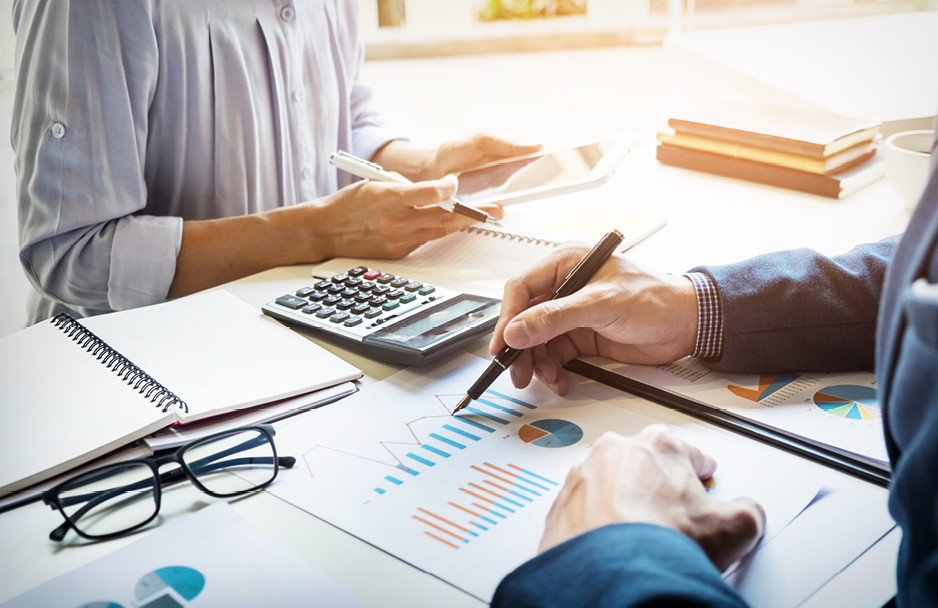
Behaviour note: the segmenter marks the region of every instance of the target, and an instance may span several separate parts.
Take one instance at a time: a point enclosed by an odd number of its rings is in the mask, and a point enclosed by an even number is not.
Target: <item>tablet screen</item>
[[[546,186],[553,186],[582,180],[588,177],[594,168],[618,140],[612,139],[606,141],[495,164],[464,172],[458,175],[459,182],[457,195],[463,203],[467,203]]]

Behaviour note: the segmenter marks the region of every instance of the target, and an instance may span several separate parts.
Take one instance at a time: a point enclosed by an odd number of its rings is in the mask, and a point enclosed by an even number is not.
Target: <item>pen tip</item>
[[[491,224],[497,227],[502,227],[502,224],[498,221],[491,217],[487,219],[487,223]]]
[[[461,399],[451,414],[452,417],[455,413],[466,407],[471,401],[471,397],[467,394]]]

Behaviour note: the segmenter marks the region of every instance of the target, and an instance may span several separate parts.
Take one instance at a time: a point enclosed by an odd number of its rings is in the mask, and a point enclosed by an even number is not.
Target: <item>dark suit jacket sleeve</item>
[[[829,258],[807,248],[763,255],[740,263],[723,266],[702,266],[690,271],[708,273],[718,289],[724,317],[723,355],[719,360],[706,362],[714,369],[737,372],[834,371],[873,369],[876,320],[885,270],[898,244],[899,235],[875,243],[859,246],[842,255]]]
[[[743,607],[748,605],[728,586],[697,544],[677,531],[649,524],[616,524],[594,530],[570,540],[542,554],[519,567],[501,582],[492,601],[492,608],[508,608],[639,607]]]

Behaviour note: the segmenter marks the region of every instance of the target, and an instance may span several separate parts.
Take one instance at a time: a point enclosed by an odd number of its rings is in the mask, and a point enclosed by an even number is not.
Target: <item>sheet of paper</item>
[[[587,358],[587,362],[622,375],[663,389],[706,405],[731,412],[821,445],[829,446],[885,468],[888,461],[874,374],[870,372],[856,373],[765,374],[761,375],[726,374],[713,371],[692,359],[685,359],[671,364],[655,366],[632,366],[597,357]]]
[[[562,232],[592,240],[597,240],[613,228],[618,230],[625,236],[621,248],[626,248],[642,240],[665,225],[666,217],[659,215],[643,215],[623,213],[614,211],[586,208],[579,208],[558,221],[547,226],[548,230]]]
[[[301,412],[328,404],[354,393],[357,389],[354,383],[346,382],[341,384],[277,402],[266,406],[261,406],[210,418],[183,425],[176,425],[162,430],[142,440],[152,450],[160,450],[177,447],[204,437],[231,429],[252,425],[267,424]]]
[[[81,320],[83,324],[188,404],[190,413],[181,417],[185,422],[222,412],[267,403],[358,378],[362,375],[357,369],[225,291],[221,290],[191,296],[161,304]]]
[[[227,503],[219,502],[104,557],[44,584],[2,605],[6,608],[43,606],[48,608],[111,607],[168,608],[186,606],[307,606],[352,607],[360,605],[349,592],[329,577],[248,524]]]
[[[571,466],[587,457],[592,442],[609,429],[630,436],[656,420],[576,394],[559,398],[538,382],[521,391],[512,388],[507,374],[497,380],[481,399],[453,418],[449,413],[488,362],[466,353],[428,366],[404,370],[332,407],[316,410],[278,425],[278,452],[298,458],[297,466],[281,475],[269,492],[488,602],[502,577],[535,554],[547,513]],[[714,497],[727,500],[744,494],[761,502],[768,516],[768,534],[774,535],[802,510],[822,485],[828,470],[779,452],[768,456],[763,446],[699,434],[686,427],[674,427],[679,435],[717,458],[720,466],[710,491]]]

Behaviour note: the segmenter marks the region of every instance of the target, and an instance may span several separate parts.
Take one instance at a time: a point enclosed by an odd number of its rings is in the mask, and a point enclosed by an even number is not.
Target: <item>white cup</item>
[[[914,209],[924,191],[930,175],[931,161],[930,152],[935,130],[916,130],[896,133],[887,138],[885,144],[885,166],[887,181],[903,201],[908,210]]]

